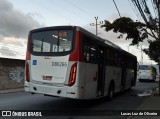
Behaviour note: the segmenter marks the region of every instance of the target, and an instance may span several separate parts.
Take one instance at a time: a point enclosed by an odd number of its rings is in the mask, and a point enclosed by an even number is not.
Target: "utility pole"
[[[96,36],[98,36],[99,32],[98,34],[98,27],[97,26],[103,24],[103,21],[98,22],[100,23],[96,22],[98,21],[98,17],[99,16],[95,17],[96,23],[90,23],[91,26],[96,26]]]

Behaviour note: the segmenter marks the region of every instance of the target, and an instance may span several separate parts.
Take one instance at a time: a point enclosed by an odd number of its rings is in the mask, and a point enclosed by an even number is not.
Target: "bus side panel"
[[[120,67],[114,67],[113,70],[114,68],[113,73],[113,77],[115,84],[115,92],[120,92],[121,88],[121,82],[122,68]]]
[[[77,82],[79,85],[78,84],[79,90],[78,94],[79,92],[79,99],[84,99],[85,95],[84,97],[85,91],[84,92],[85,87],[84,89],[85,81],[86,67],[86,63],[84,62],[79,62],[79,67],[77,73]]]
[[[86,71],[85,75],[84,90],[84,99],[90,99],[98,97],[97,96],[97,87],[98,73],[98,66],[99,65],[95,64],[86,63]]]
[[[103,95],[107,96],[108,95],[108,91],[111,80],[114,80],[115,86],[115,92],[119,92],[121,87],[121,68],[120,67],[106,66],[105,75],[105,94]]]
[[[85,72],[86,72],[85,67],[85,63],[83,62],[78,62],[77,70],[76,75],[76,81],[74,85],[72,86],[68,86],[67,89],[67,97],[71,98],[75,98],[82,99],[84,98],[84,86]],[[76,62],[72,62],[70,61],[69,65],[68,69],[69,67],[68,71],[71,69],[71,66]],[[68,72],[67,75],[68,73],[66,81],[67,82],[69,81],[69,77],[70,73]]]

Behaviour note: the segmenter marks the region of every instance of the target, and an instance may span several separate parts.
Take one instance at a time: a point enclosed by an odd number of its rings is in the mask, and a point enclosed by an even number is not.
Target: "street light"
[[[96,18],[95,16],[96,23],[94,24],[95,23],[90,23],[91,26],[96,26],[96,36],[98,36],[99,32],[98,34],[98,30],[97,26],[103,24],[103,21],[101,21],[98,23],[97,24],[98,19],[98,15]]]

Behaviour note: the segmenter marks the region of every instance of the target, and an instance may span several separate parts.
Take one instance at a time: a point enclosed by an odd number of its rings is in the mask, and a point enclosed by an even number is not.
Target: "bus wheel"
[[[114,87],[113,83],[109,86],[108,95],[108,99],[111,100],[114,98]]]

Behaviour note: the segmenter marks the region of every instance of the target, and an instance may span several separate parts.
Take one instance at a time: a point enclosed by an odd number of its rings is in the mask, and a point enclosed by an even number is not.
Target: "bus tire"
[[[111,100],[114,98],[114,83],[111,83],[109,87],[108,94],[108,99]]]

